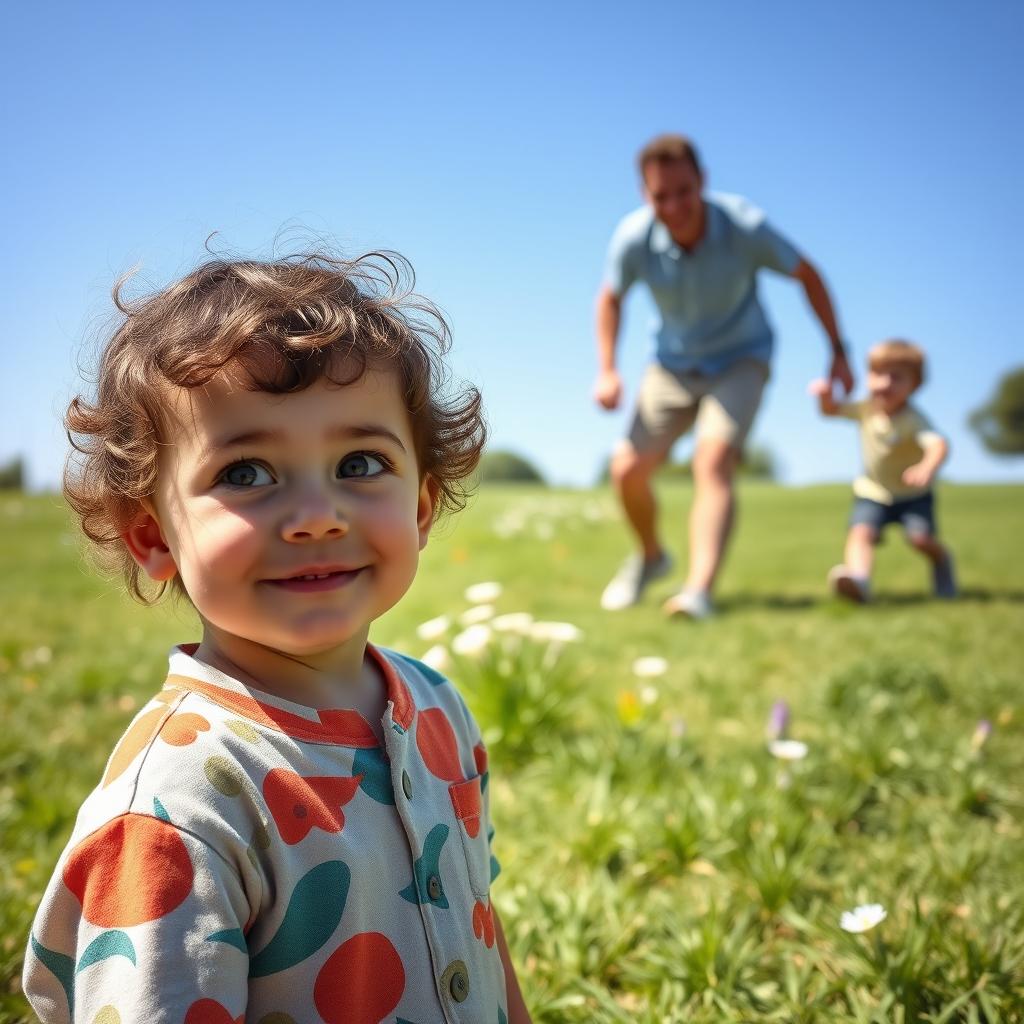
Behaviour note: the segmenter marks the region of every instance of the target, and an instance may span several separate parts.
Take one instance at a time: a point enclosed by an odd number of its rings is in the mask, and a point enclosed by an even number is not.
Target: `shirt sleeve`
[[[916,409],[912,409],[912,415],[911,428],[914,439],[919,446],[923,449],[942,441],[946,440],[942,434],[936,430],[927,417]]]
[[[864,400],[858,401],[847,401],[837,403],[834,415],[838,417],[856,421],[860,421],[863,417],[865,405]]]
[[[246,1010],[249,958],[243,933],[248,917],[248,903],[239,877],[214,849],[160,817],[128,812],[112,819],[67,850],[47,889],[32,929],[23,980],[25,994],[43,1024],[114,1019],[159,1024],[197,1024],[214,1019],[237,1020]]]
[[[611,239],[606,256],[603,283],[615,296],[622,298],[639,277],[638,255],[635,234],[628,223],[624,222],[618,226]]]
[[[748,242],[755,268],[769,269],[788,276],[793,274],[803,257],[794,245],[774,228],[765,218],[749,231]]]

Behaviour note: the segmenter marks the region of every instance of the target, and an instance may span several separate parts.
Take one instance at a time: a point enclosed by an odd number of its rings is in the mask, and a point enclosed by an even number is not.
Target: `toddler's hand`
[[[822,378],[810,381],[807,390],[809,395],[816,397],[832,396],[832,381]]]
[[[925,462],[920,462],[909,467],[902,473],[902,480],[906,485],[914,487],[927,487],[931,483],[933,475],[932,469]]]

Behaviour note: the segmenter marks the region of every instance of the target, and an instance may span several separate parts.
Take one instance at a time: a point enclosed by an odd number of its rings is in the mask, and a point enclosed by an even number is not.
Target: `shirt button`
[[[469,991],[469,983],[467,974],[462,970],[456,970],[452,974],[449,984],[449,990],[453,998],[458,1002],[462,1002],[468,997]]]
[[[440,899],[442,895],[442,888],[440,880],[437,875],[431,875],[428,880],[427,889],[429,897],[432,901],[436,901]]]
[[[403,791],[407,799],[412,799],[412,783],[411,778],[406,770],[403,770],[401,779]]]

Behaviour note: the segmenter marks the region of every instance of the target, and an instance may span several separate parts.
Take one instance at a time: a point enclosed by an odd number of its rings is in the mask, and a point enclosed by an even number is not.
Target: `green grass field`
[[[419,656],[432,644],[415,633],[423,620],[465,612],[467,585],[492,579],[504,585],[495,609],[575,624],[584,641],[553,645],[504,634],[479,655],[458,657],[451,672],[479,718],[490,746],[497,853],[504,867],[494,889],[535,1021],[621,1022],[704,1021],[1024,1021],[1024,488],[947,486],[940,497],[940,524],[958,559],[964,597],[950,604],[928,601],[926,565],[893,533],[880,552],[874,606],[842,606],[825,596],[823,575],[840,554],[849,492],[841,487],[792,490],[748,483],[742,494],[741,522],[720,591],[721,617],[703,624],[664,623],[656,608],[680,577],[658,585],[644,606],[610,617],[596,607],[599,591],[627,548],[610,494],[491,488],[433,538],[412,593],[374,629],[373,639]],[[56,497],[0,497],[0,667],[3,728],[0,732],[0,1022],[31,1020],[17,982],[31,915],[84,796],[97,781],[111,747],[142,701],[162,683],[167,647],[198,635],[186,606],[139,609],[84,567],[74,531]],[[774,700],[792,707],[791,735],[808,745],[807,757],[786,765],[766,752],[765,721]],[[886,907],[887,919],[868,933],[851,935],[838,927],[841,912],[874,901]],[[680,484],[663,491],[664,518],[678,554],[690,491]],[[667,658],[666,674],[642,680],[631,671],[636,657]],[[980,751],[970,741],[980,718],[993,721],[993,735]]]

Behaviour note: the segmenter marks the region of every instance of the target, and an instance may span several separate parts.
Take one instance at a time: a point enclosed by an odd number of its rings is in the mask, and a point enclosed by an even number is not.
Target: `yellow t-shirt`
[[[921,460],[926,446],[941,438],[921,412],[909,404],[892,416],[872,408],[869,400],[840,403],[836,415],[859,422],[863,463],[863,472],[853,483],[854,494],[886,505],[927,494],[930,487],[911,487],[903,482],[902,475],[905,470]]]

